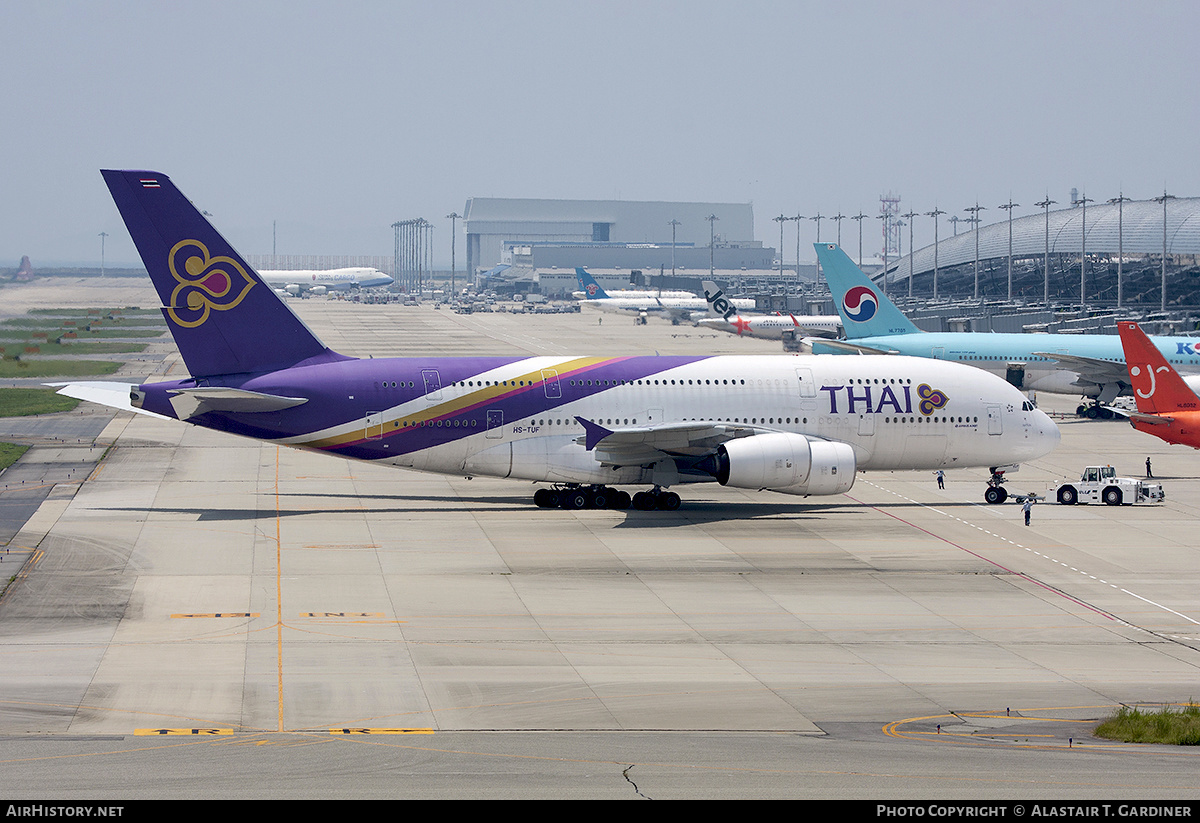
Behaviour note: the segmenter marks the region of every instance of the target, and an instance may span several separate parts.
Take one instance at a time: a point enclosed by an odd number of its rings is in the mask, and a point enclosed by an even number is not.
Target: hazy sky
[[[978,200],[986,222],[1004,219],[997,205],[1013,198],[1027,215],[1045,195],[1066,204],[1072,186],[1099,202],[1117,196],[1200,195],[1200,111],[1195,40],[1200,28],[1200,4],[1189,2],[978,2],[624,1],[498,2],[105,2],[101,0],[5,0],[0,7],[5,46],[0,78],[0,266],[15,266],[23,253],[39,261],[98,265],[102,232],[109,264],[136,263],[136,253],[98,172],[100,168],[152,169],[168,174],[243,254],[271,253],[273,221],[277,221],[279,253],[392,255],[392,222],[418,217],[436,221],[437,263],[449,266],[450,214],[471,196],[753,202],[759,240],[778,245],[777,214],[878,213],[881,193],[899,194],[903,211],[945,209],[941,224]],[[916,245],[932,242],[932,218],[917,219]],[[879,246],[879,220],[864,226],[868,253]],[[805,220],[802,237],[810,259],[815,225]],[[795,257],[794,223],[783,243],[788,261]],[[844,222],[844,244],[857,247],[856,228]],[[834,237],[834,224],[822,220],[822,240]]]

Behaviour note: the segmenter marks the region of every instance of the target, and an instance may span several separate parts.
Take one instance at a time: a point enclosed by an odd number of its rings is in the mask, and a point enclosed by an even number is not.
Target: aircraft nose
[[[1035,409],[1034,414],[1036,427],[1039,437],[1048,447],[1048,451],[1057,447],[1061,438],[1061,433],[1054,421],[1044,412],[1039,409]]]

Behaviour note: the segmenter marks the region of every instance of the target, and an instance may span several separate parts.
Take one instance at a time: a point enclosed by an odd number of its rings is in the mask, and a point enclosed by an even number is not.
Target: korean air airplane
[[[1002,379],[958,364],[903,357],[729,356],[573,356],[356,359],[325,347],[164,175],[146,170],[101,172],[162,300],[162,310],[190,375],[183,379],[129,386],[107,383],[68,383],[61,394],[283,445],[426,472],[510,478],[544,484],[533,499],[541,507],[675,509],[681,502],[671,486],[712,480],[730,487],[805,496],[846,493],[860,470],[923,469],[1009,465],[1041,457],[1056,447],[1060,436],[1053,422]],[[632,497],[619,486],[650,486]]]
[[[1090,417],[1104,415],[1101,405],[1130,392],[1130,382],[1119,335],[923,332],[908,320],[836,244],[816,244],[815,248],[845,330],[846,341],[813,341],[813,352],[852,353],[891,353],[964,363],[1001,376],[1020,389],[1091,397],[1096,404],[1080,408]],[[1180,372],[1192,372],[1183,377],[1193,391],[1200,390],[1200,338],[1154,337],[1153,342],[1166,359]]]
[[[696,321],[697,326],[732,333],[741,336],[780,340],[785,332],[793,332],[799,337],[837,337],[842,330],[839,316],[751,315],[743,315],[724,294],[722,289],[713,282],[705,280],[703,284],[710,316]]]

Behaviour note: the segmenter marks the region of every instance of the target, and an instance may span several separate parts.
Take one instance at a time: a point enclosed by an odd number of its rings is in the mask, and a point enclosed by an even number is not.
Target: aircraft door
[[[541,373],[545,395],[547,399],[561,399],[561,386],[558,380],[558,374],[555,370],[547,369],[543,369]]]
[[[945,351],[944,347],[937,346],[931,349],[931,355],[932,359],[943,360],[945,359]]]
[[[365,421],[365,436],[367,440],[377,440],[382,438],[383,430],[383,413],[379,412],[372,412],[367,414]]]
[[[1001,407],[998,405],[987,405],[988,431],[988,435],[1002,435],[1002,430]]]
[[[489,439],[501,439],[503,435],[504,418],[503,417],[503,410],[497,409],[489,409],[486,413],[486,437]]]
[[[858,434],[862,436],[873,436],[875,432],[875,415],[870,413],[860,414],[858,429]]]
[[[1022,362],[1010,362],[1007,364],[1006,379],[1010,384],[1019,389],[1024,388],[1026,363]]]
[[[796,371],[801,399],[810,399],[817,397],[817,388],[811,370],[806,368],[796,369]]]
[[[423,369],[421,373],[424,384],[425,395],[427,400],[434,401],[441,401],[441,385],[439,372],[435,369]]]

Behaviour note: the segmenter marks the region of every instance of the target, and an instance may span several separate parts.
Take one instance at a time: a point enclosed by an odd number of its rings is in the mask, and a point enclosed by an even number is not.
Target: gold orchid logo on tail
[[[223,256],[211,257],[205,245],[198,240],[182,240],[171,249],[168,262],[171,274],[179,283],[172,292],[167,311],[173,321],[182,327],[193,328],[203,324],[213,310],[224,311],[236,307],[256,283],[242,266],[232,258]]]

